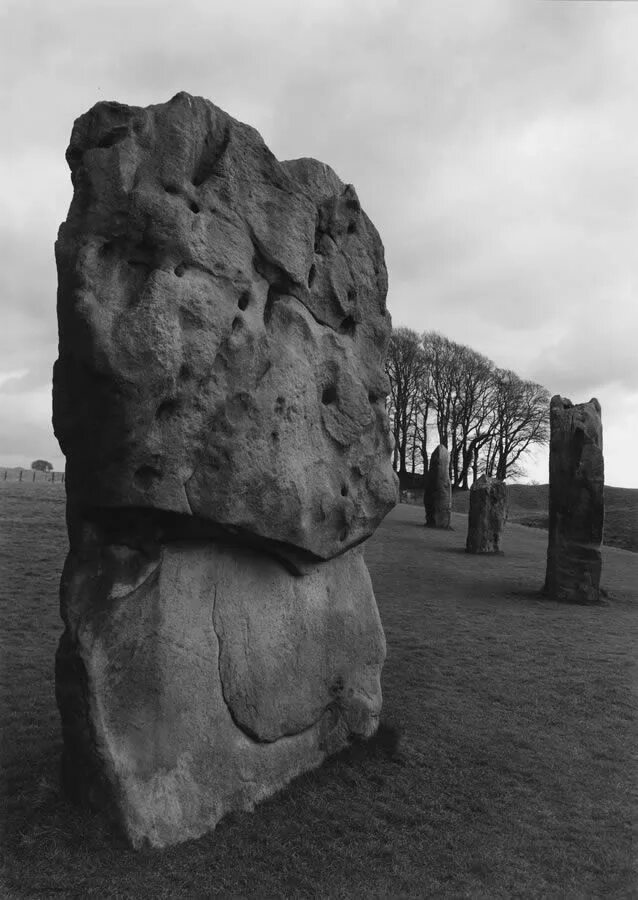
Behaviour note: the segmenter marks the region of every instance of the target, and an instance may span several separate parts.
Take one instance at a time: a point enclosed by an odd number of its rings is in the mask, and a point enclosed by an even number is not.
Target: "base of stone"
[[[590,590],[561,586],[550,589],[544,586],[541,593],[550,601],[561,603],[568,603],[576,605],[596,605],[603,603],[603,596],[601,591]]]
[[[471,549],[466,547],[465,552],[470,555],[493,556],[497,556],[501,557],[505,555],[504,551],[500,550],[494,550],[488,549],[484,550],[480,549]]]
[[[557,602],[590,605],[598,604],[601,600],[600,581],[602,566],[602,557],[599,545],[580,544],[552,539],[550,535],[547,559],[546,579],[544,590],[549,599]]]
[[[64,739],[63,780],[67,793],[77,802],[102,810],[119,825],[133,847],[163,847],[207,833],[230,810],[249,810],[303,772],[317,767],[326,756],[346,746],[353,736],[369,738],[377,728],[381,704],[380,677],[386,643],[360,548],[296,577],[265,553],[212,544],[165,546],[149,557],[124,547],[106,546],[90,559],[69,555],[62,580],[62,603],[66,626],[56,658],[56,694],[62,718]]]

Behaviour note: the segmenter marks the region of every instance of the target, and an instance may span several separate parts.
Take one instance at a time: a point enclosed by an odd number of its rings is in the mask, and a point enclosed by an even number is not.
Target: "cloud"
[[[594,391],[631,397],[638,401],[638,365],[634,338],[638,332],[638,307],[635,300],[635,290],[626,287],[607,298],[604,294],[583,305],[573,320],[566,322],[555,332],[553,341],[548,341],[529,366],[535,377],[544,381],[553,393],[585,395]]]
[[[164,101],[181,89],[205,96],[259,130],[278,158],[312,155],[330,164],[345,181],[352,182],[385,243],[390,282],[389,305],[395,324],[442,332],[485,353],[497,363],[579,399],[592,392],[626,394],[637,407],[631,334],[636,332],[634,254],[637,241],[638,77],[638,4],[510,2],[494,0],[473,4],[403,0],[299,3],[185,0],[158,13],[153,0],[64,0],[54,4],[5,3],[7,24],[0,36],[0,88],[7,127],[0,150],[0,187],[5,215],[0,234],[0,356],[4,370],[29,370],[10,390],[24,404],[10,408],[16,422],[28,420],[27,408],[44,415],[36,389],[47,390],[56,349],[54,240],[72,194],[64,153],[74,119],[102,98],[143,105]]]
[[[27,457],[36,458],[40,455],[44,458],[60,457],[60,451],[50,426],[51,414],[51,388],[30,388],[17,393],[3,389],[11,383],[7,381],[0,392],[0,435],[2,435],[2,444],[0,448],[0,464],[8,465],[10,456],[26,462]]]

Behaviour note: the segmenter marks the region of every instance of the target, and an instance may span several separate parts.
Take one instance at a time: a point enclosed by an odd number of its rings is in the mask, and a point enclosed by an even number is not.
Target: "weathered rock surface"
[[[320,763],[327,753],[340,748],[353,735],[368,737],[375,731],[381,706],[380,673],[386,647],[369,577],[359,548],[318,566],[306,576],[295,577],[265,553],[208,542],[157,546],[144,552],[121,546],[99,544],[69,556],[62,581],[67,628],[57,657],[56,688],[63,721],[65,744],[64,769],[67,789],[75,798],[109,810],[136,847],[146,842],[159,847],[205,833],[230,809],[248,809],[302,771]]]
[[[276,541],[326,560],[369,537],[396,500],[397,486],[390,460],[391,446],[384,405],[388,388],[383,363],[391,326],[385,305],[387,278],[382,244],[351,186],[342,184],[331,168],[311,158],[279,163],[254,129],[238,122],[206,100],[180,93],[168,103],[144,109],[102,102],[76,121],[67,155],[76,191],[56,244],[60,347],[54,373],[54,428],[67,459],[68,494],[81,507],[150,507],[192,516],[253,538]]]
[[[478,554],[483,553],[499,553],[501,538],[507,517],[507,489],[504,481],[483,475],[471,485],[468,521],[468,530],[466,544],[466,552]]]
[[[449,473],[449,451],[442,445],[438,445],[432,453],[427,474],[425,479],[424,496],[424,501],[426,520],[425,526],[439,528],[449,528],[451,521],[451,485]]]
[[[602,562],[600,547],[603,535],[604,513],[604,468],[601,411],[599,401],[593,397],[588,403],[576,404],[557,395],[552,398],[550,408],[550,470],[549,533],[545,590],[553,600],[578,603],[594,603],[600,601],[600,581]]]
[[[180,93],[168,103],[143,109],[102,102],[76,121],[67,155],[74,186],[74,198],[57,240],[59,353],[54,372],[54,428],[67,459],[67,513],[70,547],[61,586],[61,609],[65,627],[56,658],[56,693],[64,734],[63,778],[69,795],[111,814],[134,844],[160,847],[203,834],[228,810],[249,808],[353,738],[371,736],[378,724],[385,640],[360,546],[396,502],[398,482],[391,468],[391,443],[384,403],[388,387],[383,363],[391,325],[385,306],[387,278],[381,241],[351,187],[315,159],[278,163],[256,132],[202,99]]]

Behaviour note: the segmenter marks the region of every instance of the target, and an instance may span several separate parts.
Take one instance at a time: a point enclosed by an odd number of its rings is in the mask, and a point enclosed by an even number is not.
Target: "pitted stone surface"
[[[604,468],[601,408],[597,398],[592,398],[588,403],[574,404],[568,399],[555,395],[550,403],[550,481],[548,550],[545,589],[552,600],[579,603],[595,603],[600,601],[600,580],[602,565],[601,547],[604,521]]]
[[[75,196],[56,243],[60,348],[54,375],[54,428],[67,459],[67,490],[76,507],[148,507],[192,516],[254,538],[279,542],[325,560],[366,539],[396,501],[396,479],[390,464],[391,447],[384,404],[387,386],[383,362],[391,325],[385,306],[387,279],[382,243],[351,185],[343,185],[331,168],[310,158],[279,163],[256,132],[203,99],[181,93],[167,103],[144,109],[102,102],[76,121],[67,154]]]

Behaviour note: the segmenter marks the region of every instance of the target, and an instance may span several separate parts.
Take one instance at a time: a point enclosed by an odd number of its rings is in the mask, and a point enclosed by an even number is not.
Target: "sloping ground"
[[[638,553],[638,489],[628,489],[604,486],[605,510],[604,544]],[[514,485],[508,485],[509,511],[509,521],[531,527],[548,529],[548,485]],[[453,510],[460,513],[467,513],[469,508],[469,492],[459,491],[453,494]]]
[[[61,797],[56,783],[61,740],[53,690],[53,656],[58,635],[57,584],[66,546],[61,489],[0,488],[0,588],[2,683],[0,730],[2,736],[5,897],[97,897],[102,898],[251,897],[391,898],[633,897],[638,878],[632,841],[637,803],[636,762],[637,718],[638,555],[605,547],[603,583],[611,599],[597,608],[550,604],[537,593],[544,576],[546,534],[509,523],[504,538],[505,556],[477,557],[464,554],[465,518],[455,514],[453,532],[424,529],[421,508],[402,505],[391,513],[365,548],[388,641],[388,657],[384,672],[384,726],[378,740],[333,759],[251,813],[227,817],[214,834],[162,853],[131,852],[98,817],[77,811]]]

